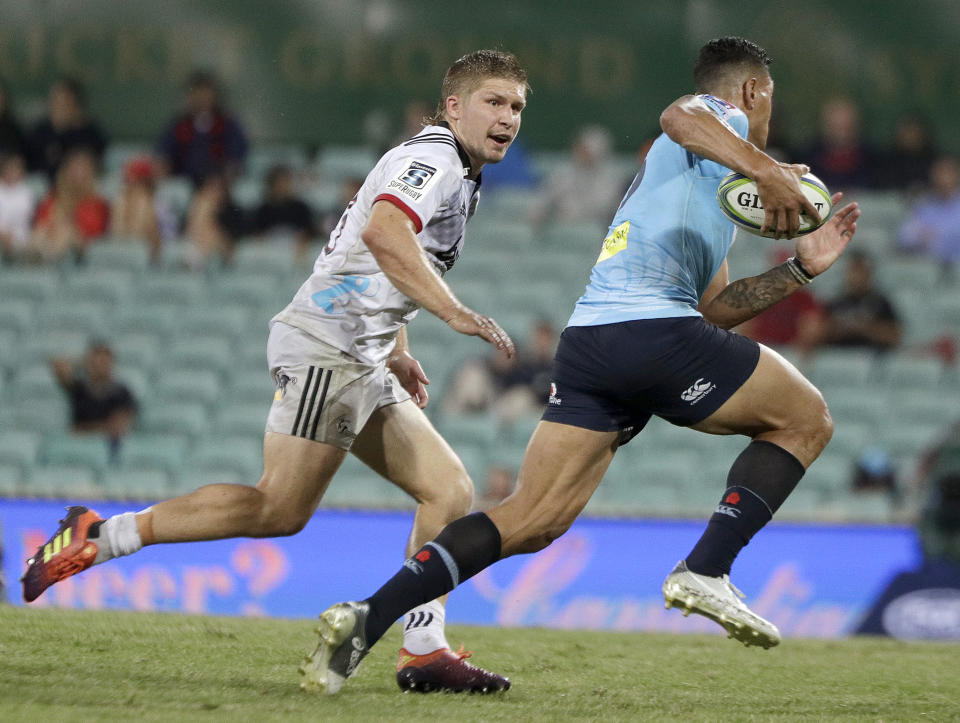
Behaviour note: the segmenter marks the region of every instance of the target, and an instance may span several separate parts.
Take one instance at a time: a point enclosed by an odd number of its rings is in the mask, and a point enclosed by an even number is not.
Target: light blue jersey
[[[591,326],[640,319],[697,316],[699,299],[721,266],[734,240],[735,226],[721,212],[715,196],[719,182],[730,171],[725,166],[694,155],[662,133],[650,148],[644,164],[618,208],[584,294],[579,300],[569,321],[568,326]],[[738,135],[746,139],[749,125],[746,115],[736,107],[714,96],[700,95],[705,104]]]

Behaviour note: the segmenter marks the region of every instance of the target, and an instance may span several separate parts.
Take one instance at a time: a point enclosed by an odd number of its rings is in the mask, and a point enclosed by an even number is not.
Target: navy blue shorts
[[[549,402],[542,419],[599,431],[621,431],[621,444],[627,442],[644,427],[653,414],[677,425],[686,426],[695,424],[710,416],[742,386],[757,366],[760,350],[756,342],[708,323],[701,317],[678,317],[623,322],[595,326],[567,327],[562,333],[554,362]]]

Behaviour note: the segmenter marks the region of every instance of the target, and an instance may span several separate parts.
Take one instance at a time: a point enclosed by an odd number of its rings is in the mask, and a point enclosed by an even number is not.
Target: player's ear
[[[462,112],[462,107],[460,97],[456,95],[450,95],[445,102],[445,111],[448,118],[452,120],[460,120]]]
[[[752,110],[756,103],[757,89],[757,85],[758,81],[756,77],[751,77],[743,83],[741,90],[743,98],[744,108],[746,110]]]

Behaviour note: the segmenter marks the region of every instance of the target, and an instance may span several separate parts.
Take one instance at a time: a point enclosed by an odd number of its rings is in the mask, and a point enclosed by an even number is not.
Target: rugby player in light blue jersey
[[[772,306],[832,266],[856,231],[857,205],[847,205],[817,231],[797,239],[794,258],[762,274],[730,283],[726,259],[735,227],[720,212],[715,196],[721,178],[731,169],[755,179],[766,214],[765,226],[791,238],[797,233],[800,212],[818,217],[798,185],[806,166],[780,164],[765,154],[773,91],[768,55],[758,45],[740,38],[720,38],[704,45],[694,70],[696,94],[679,98],[660,115],[663,129],[616,214],[586,290],[563,333],[556,356],[549,405],[527,448],[515,492],[497,507],[453,521],[369,599],[333,605],[323,616],[335,631],[324,654],[332,670],[348,671],[400,615],[456,586],[504,556],[540,550],[566,531],[592,495],[619,447],[640,432],[652,415],[710,434],[745,434],[751,441],[732,465],[721,500],[698,543],[668,576],[662,588],[666,602],[714,619],[743,644],[771,647],[781,640],[777,627],[750,611],[728,579],[732,562],[742,548],[769,520],[831,438],[832,423],[822,396],[795,368],[775,352],[728,330]]]

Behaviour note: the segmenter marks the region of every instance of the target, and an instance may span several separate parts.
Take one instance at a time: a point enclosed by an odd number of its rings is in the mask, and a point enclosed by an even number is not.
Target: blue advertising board
[[[52,587],[33,605],[86,609],[119,609],[301,618],[315,616],[333,602],[366,597],[399,568],[412,519],[411,512],[319,510],[305,530],[293,537],[272,539],[241,539],[148,547],[135,555],[95,567]],[[701,521],[624,520],[583,518],[544,552],[503,560],[461,586],[449,599],[448,620],[453,623],[513,626],[691,632],[718,631],[711,622],[664,609],[658,588],[673,565],[688,552],[704,527]],[[901,527],[773,524],[769,525],[742,554],[734,569],[734,581],[747,595],[752,608],[778,625],[786,637],[839,637],[851,632],[894,574],[919,565],[918,545],[912,529]],[[11,601],[20,605],[18,580],[25,561],[54,530],[64,504],[47,501],[0,500],[5,572]],[[128,504],[88,503],[104,516],[128,510]]]

